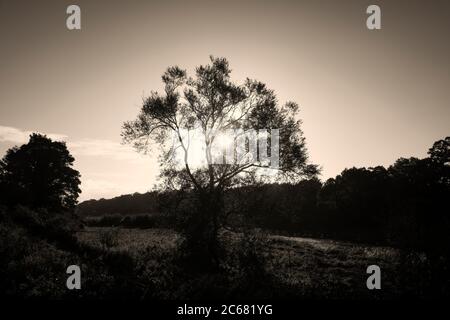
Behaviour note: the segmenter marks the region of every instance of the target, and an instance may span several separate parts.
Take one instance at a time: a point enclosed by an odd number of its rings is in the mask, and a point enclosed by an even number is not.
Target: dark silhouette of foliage
[[[237,231],[241,231],[249,227],[259,227],[276,233],[323,238],[330,238],[419,249],[431,253],[442,254],[448,250],[450,224],[448,214],[449,209],[448,205],[450,178],[448,155],[448,138],[435,142],[429,153],[429,157],[423,159],[411,158],[399,158],[391,167],[359,168],[345,169],[341,174],[322,183],[314,178],[292,184],[284,183],[272,183],[248,185],[229,189],[223,200],[225,213],[220,220],[221,226]],[[80,205],[83,215],[107,215],[114,211],[113,207],[122,208],[126,205],[136,208],[139,204],[148,201],[147,208],[167,208],[168,203],[178,203],[176,192],[160,192],[157,198],[154,192],[142,195],[124,196],[110,200],[91,201]],[[195,207],[195,197],[185,197],[181,206],[172,205],[170,216],[152,215],[153,224],[167,226],[168,217],[184,220],[184,225],[189,225],[190,221],[185,209]],[[164,205],[159,204],[162,198],[167,198]],[[127,210],[118,212],[127,215]],[[128,199],[121,204],[121,199]],[[141,221],[142,227],[147,224]]]
[[[308,163],[305,141],[300,127],[301,123],[297,118],[298,106],[291,101],[280,107],[274,92],[259,81],[248,79],[241,85],[233,83],[230,77],[231,71],[227,59],[210,57],[211,63],[197,67],[193,78],[188,76],[185,70],[178,67],[169,67],[162,77],[165,94],[153,93],[143,101],[143,105],[137,119],[124,123],[122,135],[125,142],[130,143],[140,151],[148,151],[152,140],[160,146],[163,152],[160,163],[162,167],[161,175],[165,180],[165,189],[191,190],[195,196],[194,202],[196,210],[190,212],[190,216],[185,217],[184,233],[187,240],[197,252],[204,251],[204,255],[217,262],[218,248],[217,235],[224,212],[224,194],[226,190],[239,185],[252,184],[261,168],[269,168],[259,157],[252,162],[237,162],[218,164],[213,161],[213,149],[220,149],[219,137],[227,130],[267,130],[280,129],[279,150],[280,165],[278,169],[279,179],[297,180],[313,176],[319,172],[317,166]],[[200,131],[204,152],[203,157],[205,165],[195,167],[193,163],[193,150],[191,150],[190,135],[193,130]],[[181,160],[174,155],[176,150],[181,150]],[[170,140],[176,136],[176,145]]]
[[[80,182],[80,176],[79,172],[72,168],[74,159],[70,154],[64,142],[53,141],[45,136],[38,134],[32,134],[27,144],[9,149],[4,157],[0,162],[0,176],[1,202],[9,206],[13,206],[19,204],[33,208],[45,208],[54,211],[61,211],[74,209],[80,192],[79,186]]]
[[[155,214],[157,214],[162,211],[158,203],[162,202],[162,192],[147,192],[149,193],[142,194],[136,193],[128,195],[123,195],[110,199],[88,200],[81,203],[77,206],[76,212],[81,216],[98,216],[118,214],[123,215]]]
[[[446,137],[445,139],[437,141],[433,144],[433,146],[429,149],[428,153],[432,161],[442,165],[449,165],[450,163],[450,137]]]

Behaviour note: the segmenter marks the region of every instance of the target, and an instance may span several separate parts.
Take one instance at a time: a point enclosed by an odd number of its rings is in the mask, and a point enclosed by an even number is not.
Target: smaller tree
[[[9,149],[4,157],[0,162],[0,202],[9,206],[19,205],[17,204],[28,206],[32,208],[43,208],[55,211],[63,211],[73,209],[77,203],[78,196],[81,191],[79,188],[80,180],[80,176],[79,172],[72,168],[74,159],[70,154],[64,142],[53,141],[44,135],[36,134],[32,134],[27,144]]]
[[[429,150],[428,153],[430,157],[431,160],[440,164],[445,165],[450,165],[450,136],[444,139],[436,141],[433,145]]]

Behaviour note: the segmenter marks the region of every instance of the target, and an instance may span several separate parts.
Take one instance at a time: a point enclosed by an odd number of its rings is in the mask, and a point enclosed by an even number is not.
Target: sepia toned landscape
[[[450,4],[445,1],[381,1],[377,5],[356,1],[176,1],[80,1],[76,4],[49,0],[37,2],[0,0],[0,241],[0,297],[18,301],[175,301],[185,315],[193,301],[295,301],[345,301],[441,300],[450,296],[450,106],[450,46],[447,39],[450,28]]]

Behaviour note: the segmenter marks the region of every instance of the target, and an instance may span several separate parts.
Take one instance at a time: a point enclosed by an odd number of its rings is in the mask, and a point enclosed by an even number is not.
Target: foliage
[[[125,142],[130,143],[139,151],[148,152],[152,141],[160,146],[162,153],[160,160],[163,185],[166,190],[191,191],[184,194],[190,197],[195,194],[194,205],[195,209],[188,211],[181,229],[186,239],[191,252],[203,252],[206,260],[218,262],[220,247],[216,238],[221,225],[224,206],[224,194],[227,189],[244,184],[254,184],[257,178],[263,179],[265,175],[261,173],[261,169],[272,170],[259,156],[251,161],[240,159],[219,164],[214,159],[215,150],[221,150],[220,137],[228,130],[258,130],[257,139],[265,138],[270,129],[280,129],[279,153],[278,179],[296,180],[317,175],[318,167],[308,163],[306,148],[300,121],[297,119],[298,107],[293,101],[280,106],[274,92],[261,82],[249,79],[240,85],[233,83],[230,76],[231,72],[228,61],[224,58],[215,58],[210,56],[211,64],[198,66],[193,77],[187,75],[186,71],[178,67],[169,67],[162,77],[164,85],[164,94],[153,92],[144,101],[136,120],[124,122],[122,135]],[[244,136],[245,146],[243,153],[247,153],[251,143]],[[199,151],[192,147],[194,139],[202,145]],[[238,133],[228,145],[232,146],[243,133]],[[272,146],[272,138],[267,145]],[[199,131],[199,137],[193,135]]]
[[[296,117],[299,107],[291,101],[283,106],[279,106],[275,93],[259,81],[248,79],[241,85],[232,83],[230,77],[231,71],[227,59],[210,57],[211,64],[197,67],[195,77],[188,77],[186,71],[176,67],[169,67],[162,77],[165,88],[164,96],[154,92],[144,100],[141,111],[136,120],[124,123],[122,135],[125,141],[131,143],[139,150],[149,151],[149,141],[153,140],[163,148],[164,153],[161,163],[164,167],[163,176],[170,179],[169,184],[178,188],[188,187],[203,191],[208,188],[217,188],[222,189],[237,183],[234,178],[240,175],[249,175],[264,164],[255,160],[251,163],[235,163],[215,164],[212,158],[212,151],[219,142],[219,135],[228,129],[266,129],[281,129],[280,146],[280,173],[297,177],[311,176],[317,173],[317,166],[307,164],[307,154],[303,134],[300,127],[301,122]],[[189,134],[184,136],[183,130],[190,132],[196,129],[201,129],[205,167],[193,168],[193,152],[190,148]],[[177,138],[183,155],[182,160],[173,157],[174,147],[173,135]],[[181,162],[181,166],[176,165]]]
[[[100,233],[100,242],[104,249],[109,249],[118,245],[118,239],[120,230],[117,228],[107,228],[109,229],[102,230]]]
[[[444,253],[448,250],[450,221],[447,214],[450,182],[449,162],[445,155],[446,139],[435,142],[429,152],[430,157],[422,159],[412,158],[401,158],[388,168],[379,166],[374,168],[350,168],[323,183],[314,178],[293,184],[279,183],[250,185],[230,189],[224,196],[224,212],[220,224],[227,229],[239,231],[249,227],[260,227],[273,233],[323,238],[330,238],[377,244],[391,245]],[[172,204],[170,217],[179,222],[165,224],[165,216],[154,216],[156,226],[172,227],[180,231],[196,225],[192,221],[195,217],[195,196],[180,196],[175,192],[162,193],[150,204],[155,207],[165,208],[168,203]],[[111,208],[113,203],[108,204],[108,200],[100,200],[91,204],[95,212],[104,207]],[[104,211],[104,220],[108,219],[108,211]],[[157,203],[164,198],[164,205]]]
[[[61,211],[73,209],[76,205],[78,196],[80,192],[79,186],[80,182],[80,174],[72,168],[74,159],[70,154],[64,142],[53,141],[45,136],[38,134],[32,134],[27,144],[9,149],[4,157],[0,162],[0,202],[9,206],[14,206],[18,204],[24,205],[33,208],[45,208],[54,211]]]

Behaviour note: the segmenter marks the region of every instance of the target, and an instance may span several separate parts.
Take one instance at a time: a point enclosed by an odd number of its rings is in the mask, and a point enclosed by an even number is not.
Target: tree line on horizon
[[[431,250],[435,245],[443,249],[449,242],[448,233],[450,222],[448,201],[450,193],[450,136],[434,143],[428,152],[429,156],[423,159],[413,158],[401,158],[387,168],[380,166],[369,168],[351,168],[343,170],[340,174],[323,182],[316,178],[307,179],[294,184],[282,183],[272,183],[233,188],[227,193],[225,203],[226,225],[239,229],[243,225],[247,224],[281,234],[338,239],[387,245],[392,245]],[[131,227],[147,227],[152,226],[175,227],[177,215],[181,219],[184,207],[191,205],[185,199],[181,206],[176,191],[153,191],[143,194],[138,193],[106,199],[84,201],[77,206],[77,213],[83,217],[98,217],[90,220],[91,224],[108,226],[121,225]]]

